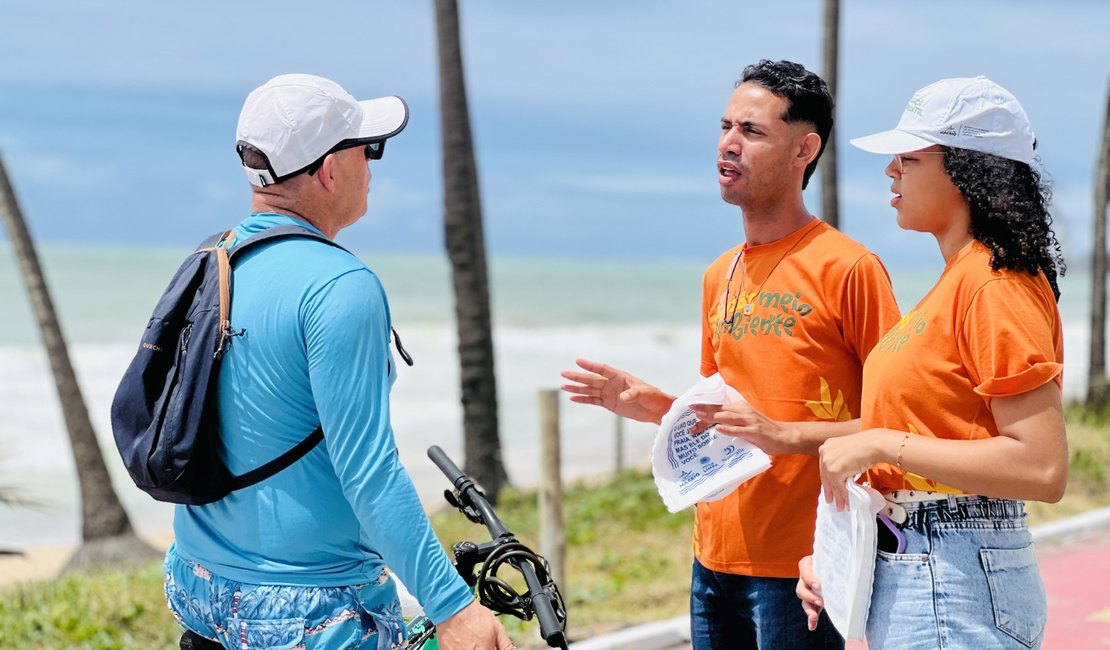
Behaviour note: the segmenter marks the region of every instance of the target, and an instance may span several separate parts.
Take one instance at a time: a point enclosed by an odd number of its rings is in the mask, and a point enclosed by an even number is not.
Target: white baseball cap
[[[901,154],[936,144],[986,153],[1025,163],[1031,163],[1034,157],[1035,137],[1023,108],[1010,92],[984,76],[971,78],[956,78],[940,80],[917,91],[907,105],[897,126],[892,130],[850,140],[851,144],[868,152],[884,154]]]
[[[244,147],[252,147],[262,154],[269,163],[265,168],[253,168],[244,163],[244,170],[252,185],[263,187],[281,182],[306,170],[328,153],[349,147],[375,143],[384,148],[384,141],[402,131],[408,120],[408,109],[403,99],[395,96],[359,101],[333,81],[317,76],[305,74],[287,74],[275,77],[250,93],[245,102],[239,117],[237,129],[237,150],[243,160]]]

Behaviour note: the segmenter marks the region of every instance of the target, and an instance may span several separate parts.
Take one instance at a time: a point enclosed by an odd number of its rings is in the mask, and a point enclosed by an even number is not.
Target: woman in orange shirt
[[[1064,267],[1048,210],[1049,188],[1032,164],[1035,140],[1025,113],[1012,94],[984,77],[941,80],[915,93],[895,130],[851,141],[863,150],[894,155],[885,172],[891,178],[899,227],[934,235],[947,264],[937,284],[874,348],[864,364],[860,432],[826,441],[820,448],[822,482],[827,498],[846,504],[845,482],[860,473],[887,498],[887,514],[905,538],[898,548],[879,548],[867,631],[870,650],[951,647],[969,648],[1040,647],[1046,614],[1045,598],[1026,523],[1023,500],[1059,501],[1066,485],[1068,454],[1061,404],[1062,340],[1056,277]],[[809,557],[802,561],[798,593],[812,622],[822,607]]]

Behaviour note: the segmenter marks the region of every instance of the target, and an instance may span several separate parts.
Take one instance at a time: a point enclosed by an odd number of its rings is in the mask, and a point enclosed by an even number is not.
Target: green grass
[[[1095,508],[1110,505],[1110,408],[1092,412],[1077,404],[1069,404],[1065,410],[1070,458],[1068,486],[1062,500],[1055,504],[1027,502],[1027,510],[1031,525],[1075,515]]]
[[[567,531],[567,577],[562,589],[569,613],[568,634],[573,641],[635,624],[685,614],[688,606],[692,510],[672,515],[665,511],[648,471],[629,471],[607,481],[568,487],[564,495],[564,515]],[[105,572],[74,576],[0,591],[0,648],[121,650],[175,648],[179,631],[163,602],[160,567],[154,565],[138,573]],[[1069,407],[1067,413],[1071,468],[1067,493],[1059,504],[1028,503],[1031,525],[1110,504],[1110,418]],[[538,516],[534,493],[508,489],[496,509],[506,526],[538,553]],[[433,526],[446,547],[460,540],[487,541],[488,532],[446,507],[432,515]],[[538,637],[536,623],[502,617],[514,640],[522,648],[546,647]]]
[[[668,514],[659,497],[649,471],[628,471],[601,485],[582,484],[570,487],[564,494],[564,516],[567,538],[566,584],[560,586],[568,610],[568,636],[577,639],[688,612],[688,581],[692,558],[691,533],[693,511]],[[538,515],[535,494],[508,489],[496,509],[506,526],[533,550],[540,552],[537,539]],[[489,539],[484,527],[473,524],[453,511],[440,511],[431,518],[441,541],[469,540],[479,542]],[[502,619],[520,647],[544,647],[538,640],[536,623]]]
[[[164,602],[160,565],[156,563],[139,572],[100,571],[78,575],[68,575],[55,580],[0,592],[0,648],[106,650],[176,648],[180,633]]]

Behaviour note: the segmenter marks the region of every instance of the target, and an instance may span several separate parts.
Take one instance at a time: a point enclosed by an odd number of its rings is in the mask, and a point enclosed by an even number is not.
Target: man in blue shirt
[[[433,534],[410,479],[400,463],[390,423],[389,392],[396,375],[390,347],[390,315],[385,293],[375,274],[344,250],[305,237],[263,243],[239,257],[233,270],[231,320],[238,332],[221,363],[219,394],[222,454],[231,473],[239,475],[284,453],[320,426],[324,442],[277,475],[204,506],[178,505],[174,516],[175,542],[167,552],[165,577],[168,605],[184,628],[229,648],[394,648],[403,642],[403,624],[391,571],[414,593],[437,628],[442,649],[514,647],[493,615],[475,601]],[[252,214],[236,228],[229,247],[269,228],[293,223],[331,238],[365,214],[371,159],[380,158],[387,139],[400,132],[408,121],[407,106],[396,96],[359,102],[335,83],[313,75],[279,75],[251,93],[240,114],[236,146],[253,189]]]

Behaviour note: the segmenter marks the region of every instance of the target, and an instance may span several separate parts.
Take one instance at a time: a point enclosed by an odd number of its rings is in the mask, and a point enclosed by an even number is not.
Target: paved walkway
[[[1110,531],[1071,541],[1057,548],[1048,547],[1038,552],[1038,562],[1048,597],[1048,619],[1044,643],[1044,648],[1110,648]]]

